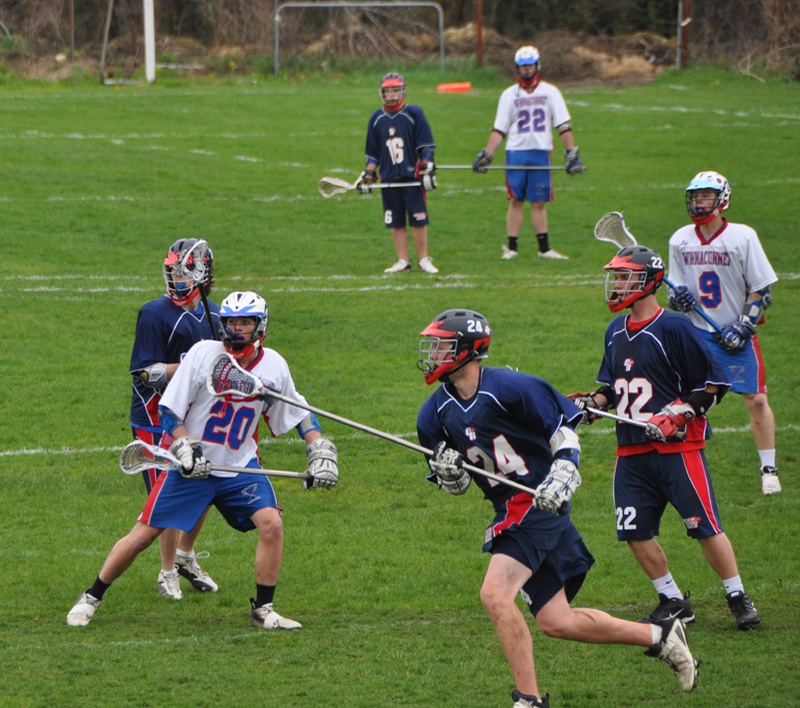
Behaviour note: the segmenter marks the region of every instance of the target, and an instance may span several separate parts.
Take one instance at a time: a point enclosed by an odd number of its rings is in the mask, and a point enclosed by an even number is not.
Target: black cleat
[[[683,599],[673,598],[667,598],[664,594],[659,594],[659,604],[649,616],[639,619],[638,622],[643,623],[656,624],[656,623],[677,618],[682,620],[686,624],[695,622],[695,615],[689,598],[691,593],[686,592]]]
[[[727,601],[730,609],[736,620],[738,629],[745,631],[756,625],[761,623],[760,617],[753,603],[747,594],[741,591],[737,591],[727,595]]]

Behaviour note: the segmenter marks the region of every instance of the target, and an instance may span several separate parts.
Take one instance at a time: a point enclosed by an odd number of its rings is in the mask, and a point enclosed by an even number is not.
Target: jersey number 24
[[[515,474],[519,477],[527,475],[529,472],[522,457],[516,453],[503,434],[493,438],[494,458],[500,473],[506,476]],[[479,465],[487,472],[495,473],[495,463],[480,447],[472,446],[466,450],[466,457],[474,464]],[[500,482],[487,478],[488,483],[492,487],[497,486]]]

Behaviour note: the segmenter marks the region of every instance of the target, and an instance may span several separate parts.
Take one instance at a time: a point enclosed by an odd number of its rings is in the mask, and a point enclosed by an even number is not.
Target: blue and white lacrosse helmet
[[[268,310],[266,302],[262,297],[251,291],[230,293],[221,303],[219,315],[221,340],[227,352],[236,359],[246,358],[256,352],[266,334],[268,319]],[[249,339],[237,333],[232,329],[230,320],[236,318],[253,318],[256,322],[255,328]]]
[[[717,172],[711,171],[705,171],[697,174],[691,181],[687,188],[685,194],[687,210],[693,222],[697,225],[702,225],[710,222],[720,213],[729,207],[731,188],[726,178]],[[693,206],[693,192],[711,190],[718,193],[712,207],[705,206],[703,207]]]
[[[517,77],[520,87],[531,93],[538,85],[540,80],[541,66],[539,53],[535,46],[529,45],[519,48],[515,55],[515,61]],[[522,67],[533,67],[531,69]]]

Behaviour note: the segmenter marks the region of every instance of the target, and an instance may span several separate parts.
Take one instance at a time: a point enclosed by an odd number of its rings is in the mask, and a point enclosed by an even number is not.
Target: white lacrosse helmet
[[[237,359],[245,358],[256,352],[266,334],[268,319],[268,310],[266,302],[262,297],[251,291],[240,292],[236,291],[230,294],[224,299],[220,307],[219,317],[221,333],[221,338],[227,352]],[[250,317],[256,319],[256,326],[248,342],[244,341],[244,337],[228,327],[229,319]]]
[[[539,83],[541,70],[540,56],[537,48],[531,45],[526,45],[517,50],[515,57],[515,62],[518,82],[521,87],[528,91],[533,91]],[[534,74],[527,76],[523,76],[519,68],[523,66],[534,66]]]
[[[708,223],[714,219],[717,213],[721,213],[729,207],[731,192],[730,184],[725,177],[714,171],[705,171],[696,174],[686,189],[686,206],[690,216],[695,224],[700,225]],[[712,190],[718,193],[712,207],[700,208],[692,206],[692,196],[695,191]]]

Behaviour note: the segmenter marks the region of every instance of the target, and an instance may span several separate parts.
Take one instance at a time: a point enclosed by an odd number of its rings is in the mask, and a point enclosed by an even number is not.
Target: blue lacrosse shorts
[[[420,187],[392,187],[381,189],[384,214],[384,221],[387,228],[404,228],[407,222],[412,227],[422,227],[429,223],[426,200],[426,192]]]
[[[729,352],[722,346],[716,338],[716,333],[697,329],[698,333],[706,343],[716,359],[726,373],[731,384],[731,390],[736,393],[754,394],[767,392],[765,370],[757,335],[753,336],[739,352]]]
[[[695,539],[711,537],[723,531],[703,449],[663,454],[654,450],[641,454],[617,457],[614,473],[613,489],[618,541],[647,541],[659,535],[660,521],[668,503],[678,511],[686,528],[688,536]]]
[[[532,170],[524,171],[507,169],[505,173],[507,190],[507,197],[530,202],[550,202],[554,200],[551,171],[547,170]],[[506,167],[515,165],[526,166],[551,166],[550,151],[541,150],[506,151]]]
[[[213,504],[232,528],[245,533],[256,528],[250,517],[262,508],[277,508],[280,512],[271,482],[266,475],[242,474],[232,478],[211,476],[205,479],[187,479],[176,470],[168,470],[167,474],[159,478],[149,496],[138,521],[154,528],[177,528],[189,533],[195,526],[208,506]],[[260,468],[255,458],[246,467]]]
[[[533,574],[520,591],[521,596],[534,616],[564,587],[568,603],[575,598],[595,560],[574,525],[570,524],[559,534],[537,535],[525,532],[524,527],[502,532],[491,541],[490,553],[509,556],[532,570]]]

